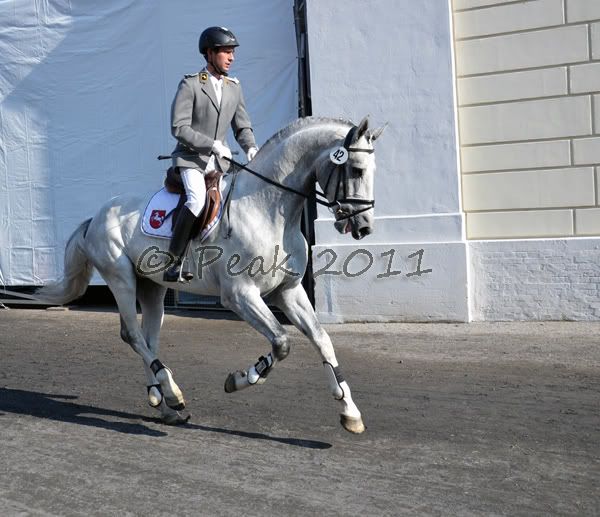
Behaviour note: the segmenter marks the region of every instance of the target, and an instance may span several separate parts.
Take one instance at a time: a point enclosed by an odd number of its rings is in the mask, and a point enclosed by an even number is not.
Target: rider
[[[174,282],[179,278],[182,261],[194,222],[201,213],[204,206],[206,194],[204,175],[214,171],[226,172],[231,164],[225,158],[231,159],[232,153],[224,141],[230,124],[235,138],[246,153],[249,162],[258,151],[244,100],[240,83],[237,79],[228,77],[228,71],[234,59],[235,48],[240,45],[233,33],[224,27],[210,27],[202,32],[199,41],[199,50],[207,62],[206,67],[198,73],[185,76],[180,83],[172,105],[171,120],[171,133],[178,141],[173,154],[173,166],[179,170],[186,193],[187,200],[178,217],[168,251],[176,261],[165,271],[163,281]],[[185,273],[188,279],[192,275]]]

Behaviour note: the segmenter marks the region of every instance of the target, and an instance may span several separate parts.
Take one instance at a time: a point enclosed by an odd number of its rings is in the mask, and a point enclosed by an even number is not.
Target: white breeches
[[[181,168],[180,172],[187,196],[187,200],[185,204],[192,213],[198,218],[204,207],[206,196],[206,190],[204,177],[204,173],[198,169],[188,168]]]

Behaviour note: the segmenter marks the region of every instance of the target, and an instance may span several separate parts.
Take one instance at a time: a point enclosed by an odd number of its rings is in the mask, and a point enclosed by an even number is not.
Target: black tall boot
[[[163,281],[168,282],[175,282],[179,280],[182,261],[191,235],[191,231],[196,217],[184,204],[178,216],[170,243],[169,252],[176,260],[163,274]],[[180,274],[183,279],[188,281],[193,278],[193,274],[185,271]]]

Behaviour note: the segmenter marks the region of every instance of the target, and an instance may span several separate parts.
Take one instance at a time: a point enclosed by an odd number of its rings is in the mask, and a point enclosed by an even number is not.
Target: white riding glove
[[[219,140],[215,140],[212,147],[212,151],[217,157],[221,159],[226,158],[231,159],[232,155],[231,150]]]
[[[247,160],[250,161],[254,158],[257,153],[259,149],[257,147],[253,146],[254,147],[249,148],[247,152]]]

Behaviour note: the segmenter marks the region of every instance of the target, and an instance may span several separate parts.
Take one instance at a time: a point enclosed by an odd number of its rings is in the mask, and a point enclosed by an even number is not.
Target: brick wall
[[[600,321],[600,239],[594,238],[576,239],[533,239],[513,241],[471,241],[469,245],[469,263],[471,280],[469,290],[471,317],[474,321],[523,320],[581,320]]]
[[[453,10],[463,202],[468,239],[580,236],[600,235],[600,199],[598,186],[600,167],[600,0],[536,0],[514,1],[488,0],[452,0]]]

